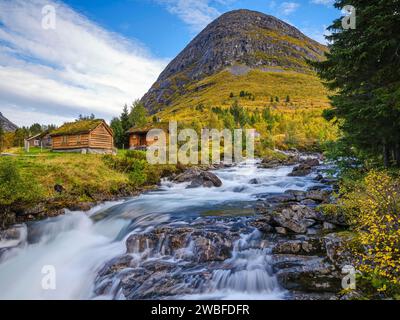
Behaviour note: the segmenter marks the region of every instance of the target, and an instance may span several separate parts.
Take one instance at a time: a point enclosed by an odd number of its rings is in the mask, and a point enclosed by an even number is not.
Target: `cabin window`
[[[34,146],[39,146],[39,140],[34,140]]]

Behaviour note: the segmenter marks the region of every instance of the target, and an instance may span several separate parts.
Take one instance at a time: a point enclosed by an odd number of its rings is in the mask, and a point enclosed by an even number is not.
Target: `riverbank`
[[[30,154],[18,153],[8,156],[0,157],[0,230],[17,223],[40,220],[45,218],[57,216],[64,213],[65,209],[86,211],[98,204],[105,201],[111,201],[134,196],[155,188],[162,178],[181,171],[182,167],[169,165],[159,166],[149,166],[143,159],[143,154],[138,152],[122,152],[114,157],[107,157],[102,155],[41,152],[31,152]],[[114,163],[118,161],[124,163],[134,164],[135,168],[124,168],[114,167]]]

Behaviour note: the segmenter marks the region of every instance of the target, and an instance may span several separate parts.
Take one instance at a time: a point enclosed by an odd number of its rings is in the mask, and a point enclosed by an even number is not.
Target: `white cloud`
[[[285,15],[289,15],[298,9],[300,5],[298,3],[292,2],[283,2],[280,7],[281,12]]]
[[[329,36],[331,33],[327,28],[327,26],[326,25],[322,25],[320,29],[307,27],[299,28],[301,31],[309,37],[317,41],[322,44],[326,45],[330,44],[329,43],[325,37],[325,36]]]
[[[335,1],[333,0],[311,0],[311,3],[316,4],[324,5],[329,7],[333,5]]]
[[[142,96],[156,79],[166,62],[151,57],[141,44],[135,43],[100,27],[62,3],[42,0],[0,0],[0,108],[5,116],[21,125],[31,124],[34,119],[43,123],[54,122],[60,123],[66,120],[75,118],[80,113],[94,113],[98,116],[108,119],[120,113],[122,106]],[[46,30],[42,28],[42,7],[48,3],[56,7],[56,30]]]
[[[193,32],[198,32],[200,31],[221,14],[216,8],[215,5],[227,5],[233,2],[232,0],[157,0],[155,1],[165,6],[170,13],[176,15],[184,22],[190,26]]]

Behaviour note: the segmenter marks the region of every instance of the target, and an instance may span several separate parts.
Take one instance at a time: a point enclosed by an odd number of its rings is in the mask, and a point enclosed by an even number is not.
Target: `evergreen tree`
[[[336,0],[335,7],[342,8],[346,5],[353,5],[356,9],[356,29],[343,29],[341,18],[334,21],[330,29],[333,35],[326,37],[331,41],[330,52],[326,54],[328,60],[317,63],[309,62],[317,68],[318,74],[335,94],[331,98],[332,108],[324,113],[327,120],[340,119],[339,123],[344,135],[342,142],[363,152],[370,155],[380,155],[385,165],[396,164],[400,167],[400,13],[400,5],[398,0]]]
[[[30,134],[31,136],[36,135],[42,132],[43,131],[42,126],[38,123],[34,123],[36,124],[31,125],[29,129]]]
[[[129,123],[131,126],[138,127],[143,126],[147,124],[147,111],[143,104],[138,100],[136,100],[133,104],[131,108],[131,111],[129,115]]]
[[[121,121],[119,118],[116,117],[111,120],[110,126],[113,130],[114,136],[114,141],[117,148],[126,148],[127,146],[127,137],[126,132],[124,132]]]
[[[127,105],[124,105],[122,112],[120,116],[121,125],[125,133],[127,131],[131,128],[130,120],[130,117]]]
[[[285,102],[288,103],[290,102],[290,97],[291,96],[287,95]]]

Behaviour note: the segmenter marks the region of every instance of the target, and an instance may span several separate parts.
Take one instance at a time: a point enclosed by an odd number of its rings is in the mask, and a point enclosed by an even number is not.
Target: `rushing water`
[[[0,299],[87,299],[96,298],[94,291],[94,281],[99,270],[107,261],[126,252],[125,241],[130,234],[145,232],[161,225],[181,225],[215,216],[224,216],[239,220],[252,213],[251,208],[261,194],[280,193],[290,189],[304,190],[316,184],[312,177],[287,177],[293,167],[284,167],[273,169],[260,169],[252,162],[233,167],[215,171],[224,184],[219,188],[208,188],[186,189],[187,184],[175,184],[165,181],[159,189],[124,201],[112,202],[100,205],[88,212],[69,212],[65,215],[30,224],[27,232],[21,232],[21,245],[2,254],[0,258]],[[259,232],[255,230],[250,233],[241,235],[240,239],[235,242],[231,258],[224,262],[224,267],[214,269],[206,290],[181,297],[192,299],[278,299],[284,297],[284,293],[279,287],[270,269],[269,260],[269,249],[258,246],[252,247],[252,240],[260,238]],[[51,265],[56,272],[56,290],[42,290],[43,267]],[[125,298],[116,292],[103,298]],[[0,249],[12,246],[11,242],[0,242]],[[256,185],[251,179],[257,179]],[[140,260],[144,257],[134,257]]]

